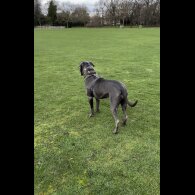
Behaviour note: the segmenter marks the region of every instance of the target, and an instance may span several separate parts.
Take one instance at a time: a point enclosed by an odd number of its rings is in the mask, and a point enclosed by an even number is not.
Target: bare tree
[[[154,11],[154,5],[153,7],[155,0],[143,0],[141,1],[142,5],[142,20],[144,23],[144,24],[148,26],[151,25],[153,18],[152,18]]]
[[[121,20],[122,18],[122,23],[124,27],[125,24],[125,18],[127,21],[130,17],[132,13],[133,7],[133,0],[120,0],[119,3],[119,10],[120,14],[119,15]]]
[[[89,22],[90,19],[88,11],[86,6],[84,5],[76,5],[71,15],[72,18],[72,22],[75,24],[83,26],[86,26],[87,22]]]
[[[72,14],[74,9],[74,5],[68,2],[61,2],[63,3],[59,4],[59,10],[60,14],[59,12],[58,17],[61,17],[64,23],[65,21],[66,25],[67,29],[69,26],[69,24],[71,20],[71,14]]]
[[[119,19],[119,0],[111,0],[109,1],[105,1],[104,5],[106,6],[107,10],[106,14],[107,16],[111,21],[114,26],[116,26],[117,22]]]
[[[160,0],[155,0],[152,5],[151,13],[152,11],[151,15],[152,13],[152,16],[151,21],[153,25],[160,25]]]
[[[103,27],[105,21],[103,20],[105,20],[106,6],[105,7],[106,0],[99,0],[95,5],[96,17],[95,17],[97,21],[98,17],[100,18],[100,22]]]

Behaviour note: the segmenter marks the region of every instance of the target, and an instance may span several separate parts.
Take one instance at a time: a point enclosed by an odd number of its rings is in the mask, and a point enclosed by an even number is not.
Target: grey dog
[[[95,116],[94,115],[93,98],[97,99],[96,100],[96,112],[99,112],[99,107],[100,99],[108,98],[109,96],[110,101],[110,105],[112,114],[115,121],[115,128],[113,129],[113,133],[117,133],[118,132],[119,124],[119,120],[117,114],[117,110],[120,103],[121,105],[124,116],[122,124],[126,126],[127,118],[128,118],[126,112],[127,105],[134,107],[137,103],[138,101],[133,102],[129,101],[127,97],[128,95],[127,90],[124,84],[118,81],[114,80],[107,80],[98,76],[95,71],[94,68],[94,64],[91,62],[85,61],[80,63],[80,70],[81,76],[84,76],[85,81],[85,85],[90,107],[91,108],[89,117]]]

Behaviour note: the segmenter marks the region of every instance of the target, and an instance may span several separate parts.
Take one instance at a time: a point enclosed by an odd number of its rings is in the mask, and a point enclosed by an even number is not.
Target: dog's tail
[[[138,100],[137,100],[134,102],[127,100],[127,104],[131,107],[133,107],[137,104]]]
[[[120,82],[122,86],[122,93],[121,91],[122,95],[122,98],[124,98],[127,104],[131,107],[137,106],[136,105],[138,101],[137,99],[135,102],[129,101],[127,97],[128,95],[126,86],[121,82]]]

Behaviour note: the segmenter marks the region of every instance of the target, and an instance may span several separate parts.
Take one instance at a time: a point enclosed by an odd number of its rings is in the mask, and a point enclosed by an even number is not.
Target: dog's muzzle
[[[96,74],[95,70],[91,67],[87,68],[85,71],[85,75],[91,75]]]

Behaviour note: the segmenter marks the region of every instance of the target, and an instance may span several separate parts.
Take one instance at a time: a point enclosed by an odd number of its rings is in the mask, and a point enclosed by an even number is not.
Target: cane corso
[[[86,91],[91,109],[89,117],[95,116],[94,115],[93,98],[97,99],[96,100],[96,112],[99,112],[99,107],[100,99],[107,98],[111,99],[110,100],[110,105],[111,111],[115,121],[115,128],[113,129],[113,133],[117,133],[118,132],[119,124],[119,120],[117,114],[117,110],[119,105],[121,104],[122,109],[124,116],[122,123],[124,125],[126,125],[127,119],[128,118],[126,112],[127,104],[131,107],[133,107],[137,104],[137,100],[134,102],[129,101],[127,97],[128,95],[127,90],[124,84],[118,81],[114,80],[107,80],[98,76],[95,71],[94,68],[94,64],[91,62],[85,61],[80,63],[80,70],[81,76],[84,76]]]

